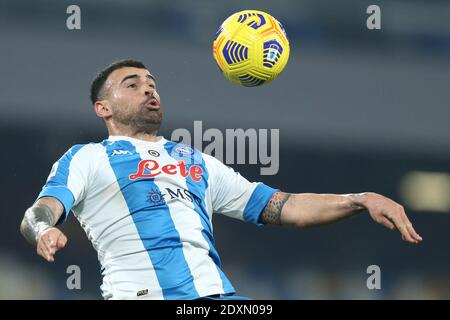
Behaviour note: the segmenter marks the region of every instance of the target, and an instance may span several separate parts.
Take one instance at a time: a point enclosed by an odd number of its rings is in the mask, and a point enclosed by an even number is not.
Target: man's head
[[[133,60],[121,60],[112,64],[98,74],[91,84],[91,100],[94,105],[95,111],[98,116],[104,119],[109,131],[116,129],[125,129],[129,131],[138,132],[155,133],[159,128],[162,118],[162,113],[160,105],[160,98],[156,90],[156,83],[155,79],[141,62]]]

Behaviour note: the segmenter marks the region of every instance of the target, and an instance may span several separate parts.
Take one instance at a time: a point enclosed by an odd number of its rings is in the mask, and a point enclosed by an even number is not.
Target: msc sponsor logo
[[[169,188],[165,188],[169,200],[177,198],[180,199],[187,200],[192,203],[196,202],[195,203],[200,206],[201,204],[201,199],[195,195],[195,194],[188,190],[181,188],[177,188],[175,192],[173,190]]]
[[[196,204],[200,206],[202,201],[200,198],[190,191],[183,188],[179,188],[173,189],[169,188],[165,188],[160,191],[156,189],[152,189],[147,196],[147,201],[151,203],[156,206],[163,204],[170,200],[177,199],[188,201]]]

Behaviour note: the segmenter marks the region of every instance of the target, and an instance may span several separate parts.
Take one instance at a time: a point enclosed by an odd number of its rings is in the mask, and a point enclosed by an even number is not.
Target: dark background
[[[448,299],[450,295],[449,213],[450,209],[450,7],[449,1],[293,1],[175,1],[19,1],[0,2],[0,131],[1,141],[0,164],[4,169],[1,176],[0,299],[99,299],[101,282],[96,254],[76,220],[72,216],[63,227],[69,239],[67,247],[58,253],[55,264],[45,263],[19,234],[19,225],[25,211],[34,201],[46,179],[52,165],[72,144],[103,140],[108,135],[102,123],[94,114],[88,98],[89,85],[96,72],[114,60],[131,57],[142,60],[157,78],[164,112],[161,134],[168,138],[176,128],[192,129],[194,120],[203,120],[203,128],[253,128],[280,129],[280,170],[276,176],[259,176],[259,165],[231,165],[250,180],[260,181],[289,192],[343,193],[372,191],[384,194],[404,204],[411,220],[424,241],[418,247],[402,242],[398,232],[392,232],[373,222],[366,213],[335,224],[304,230],[269,227],[257,227],[217,215],[214,219],[214,232],[224,269],[241,295],[273,299]],[[244,9],[258,9],[270,13],[284,24],[291,46],[290,61],[280,77],[270,84],[256,88],[239,87],[226,81],[217,69],[211,51],[214,34],[226,16]],[[368,30],[366,8],[373,3],[381,7],[381,30]],[[72,3],[81,7],[81,30],[68,30],[66,9]],[[367,290],[367,266],[376,264],[381,268],[381,290]],[[81,266],[82,290],[67,290],[68,265]]]

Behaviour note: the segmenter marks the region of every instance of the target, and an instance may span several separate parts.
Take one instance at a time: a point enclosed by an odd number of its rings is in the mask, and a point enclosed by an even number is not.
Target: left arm
[[[311,193],[293,194],[281,192],[276,192],[272,197],[266,206],[260,217],[261,222],[267,224],[284,225],[302,228],[331,223],[352,216],[366,209],[374,220],[392,230],[396,228],[401,232],[403,240],[413,243],[417,243],[423,240],[415,231],[402,206],[390,199],[378,194],[369,192],[367,193],[343,195],[329,194],[315,194]]]

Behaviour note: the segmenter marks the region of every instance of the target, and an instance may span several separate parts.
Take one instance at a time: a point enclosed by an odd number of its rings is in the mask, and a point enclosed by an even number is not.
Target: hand
[[[37,253],[49,262],[54,262],[54,256],[57,251],[61,249],[65,246],[67,242],[67,237],[58,229],[54,227],[47,229],[39,236],[37,244]]]
[[[403,240],[412,243],[418,243],[422,241],[422,237],[416,233],[404,210],[403,206],[388,198],[375,193],[365,193],[355,196],[360,198],[356,203],[365,207],[373,219],[377,222],[392,230],[396,228],[400,231]]]

